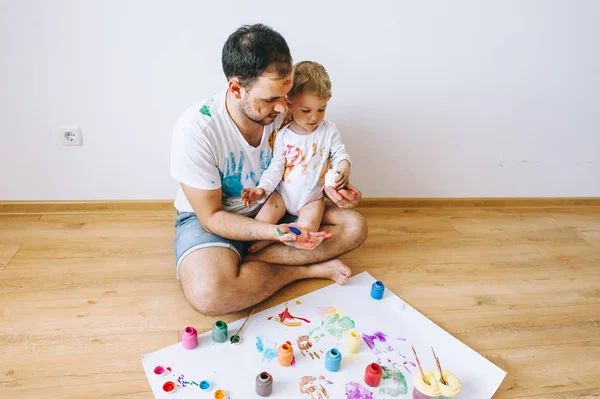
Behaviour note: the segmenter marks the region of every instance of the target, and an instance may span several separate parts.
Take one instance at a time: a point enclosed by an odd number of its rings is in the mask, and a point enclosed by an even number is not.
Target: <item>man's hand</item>
[[[242,198],[241,196],[242,201],[246,207],[250,207],[252,203],[259,200],[264,197],[265,193],[264,189],[260,188],[245,188],[242,192]]]
[[[337,190],[333,187],[325,187],[325,192],[330,200],[334,202],[339,208],[346,209],[351,209],[357,207],[361,200],[361,194],[356,187],[348,183],[344,189]]]
[[[320,232],[310,232],[306,229],[301,227],[296,224],[284,224],[277,226],[277,232],[279,236],[279,241],[287,245],[292,246],[298,249],[306,249],[311,250],[315,248],[323,242],[332,239],[333,235],[324,231]],[[290,228],[291,225],[297,231],[301,231],[299,235],[295,234]]]

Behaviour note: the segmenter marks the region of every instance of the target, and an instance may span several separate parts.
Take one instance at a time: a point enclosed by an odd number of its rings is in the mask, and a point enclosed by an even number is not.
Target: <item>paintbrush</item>
[[[420,372],[422,376],[423,381],[427,384],[430,385],[429,383],[425,378],[422,367],[421,366],[419,359],[415,350],[414,346],[412,346],[412,349],[416,359]]]
[[[230,342],[233,344],[235,344],[239,343],[241,339],[240,336],[239,336],[246,323],[252,315],[254,312],[256,308],[253,308],[251,312],[242,325],[236,334],[235,334],[230,338]]]
[[[439,359],[436,355],[434,350],[432,346],[433,357],[434,356],[437,366],[438,370],[440,374],[441,381],[444,385],[448,385],[443,375]]]

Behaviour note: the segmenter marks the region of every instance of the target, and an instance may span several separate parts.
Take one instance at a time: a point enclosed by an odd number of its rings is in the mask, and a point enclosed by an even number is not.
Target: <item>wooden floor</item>
[[[369,238],[362,247],[343,257],[356,273],[366,270],[426,316],[509,373],[494,398],[562,399],[567,398],[600,398],[600,207],[578,207],[532,208],[528,207],[487,209],[482,207],[402,209],[394,208],[370,208],[361,210],[369,222]],[[206,332],[217,319],[201,316],[185,302],[176,279],[172,249],[174,212],[0,215],[0,398],[152,398],[139,356],[176,342],[179,330],[190,324]],[[313,280],[294,283],[260,306],[265,308],[329,284],[325,281]],[[237,314],[224,317],[227,322],[243,316]]]

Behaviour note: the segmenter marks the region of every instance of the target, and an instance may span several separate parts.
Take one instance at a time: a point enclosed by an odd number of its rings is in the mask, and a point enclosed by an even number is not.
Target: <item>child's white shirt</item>
[[[344,160],[351,161],[342,140],[341,136],[334,123],[324,119],[312,134],[302,135],[293,132],[288,125],[281,129],[276,136],[273,151],[273,157],[269,166],[263,173],[258,186],[266,191],[265,199],[276,189],[281,193],[289,213],[297,215],[299,210],[306,204],[323,197],[323,191],[325,184],[325,175],[331,169],[336,170],[339,163]]]

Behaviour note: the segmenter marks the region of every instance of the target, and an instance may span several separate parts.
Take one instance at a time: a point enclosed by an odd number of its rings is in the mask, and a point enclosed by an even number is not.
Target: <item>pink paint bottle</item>
[[[196,348],[198,343],[198,337],[197,332],[193,327],[189,326],[188,325],[181,333],[182,346],[186,349],[190,350]]]

